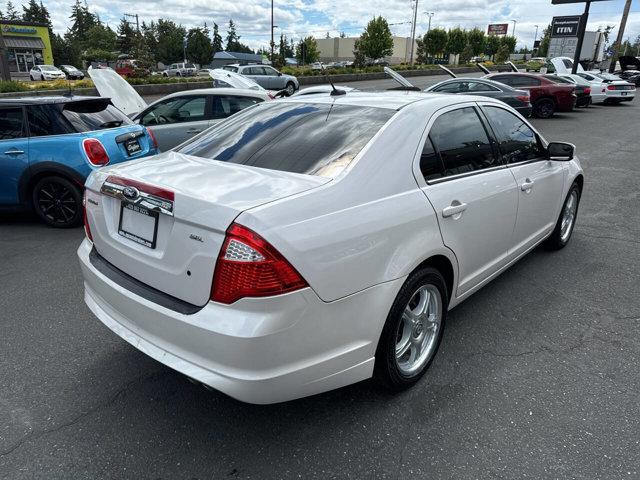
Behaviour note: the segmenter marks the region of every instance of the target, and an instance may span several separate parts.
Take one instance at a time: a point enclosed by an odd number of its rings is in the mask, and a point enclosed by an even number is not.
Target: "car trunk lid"
[[[113,265],[141,282],[169,295],[195,305],[204,305],[209,299],[215,263],[229,225],[243,211],[318,187],[326,183],[331,179],[257,168],[187,156],[173,151],[162,155],[100,170],[91,176],[87,183],[87,211],[95,247],[100,255]]]

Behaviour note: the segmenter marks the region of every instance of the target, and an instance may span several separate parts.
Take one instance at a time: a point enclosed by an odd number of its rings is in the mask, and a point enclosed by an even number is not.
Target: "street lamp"
[[[435,14],[435,12],[422,12],[425,14],[429,17],[428,30],[427,34],[430,31],[431,27],[431,22],[432,18]]]
[[[515,37],[516,25],[517,21],[515,20],[510,20],[512,21],[514,25],[513,26],[512,36]]]
[[[536,29],[534,40],[533,49],[537,54],[537,50],[535,46],[537,39],[539,26],[537,25],[535,25]]]

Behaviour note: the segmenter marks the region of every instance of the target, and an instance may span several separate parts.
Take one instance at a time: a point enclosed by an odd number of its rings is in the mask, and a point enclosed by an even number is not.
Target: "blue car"
[[[97,97],[36,97],[0,100],[0,209],[33,209],[42,220],[51,226],[64,228],[79,225],[83,219],[83,184],[92,171],[108,164],[118,163],[158,153],[157,144],[154,137],[142,126],[134,123],[123,113],[112,105],[110,99]]]

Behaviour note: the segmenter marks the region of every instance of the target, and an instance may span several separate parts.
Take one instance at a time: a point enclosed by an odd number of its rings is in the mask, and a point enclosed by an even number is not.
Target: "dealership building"
[[[47,64],[52,65],[54,61],[48,27],[44,24],[32,23],[18,21],[0,20],[0,33],[3,38],[7,54],[7,58],[10,72],[12,77],[27,77],[31,68],[35,65],[40,64]]]
[[[324,62],[341,61],[354,61],[354,56],[355,42],[360,38],[352,37],[347,38],[337,37],[338,38],[316,39],[320,55],[320,61]],[[385,57],[383,60],[391,64],[396,64],[409,62],[411,51],[411,38],[394,36],[393,39],[393,52],[389,57]],[[417,41],[414,46],[414,60],[417,55]]]

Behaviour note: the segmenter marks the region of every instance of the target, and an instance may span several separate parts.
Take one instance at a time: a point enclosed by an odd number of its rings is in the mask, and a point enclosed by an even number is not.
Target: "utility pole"
[[[516,20],[511,20],[513,23],[513,28],[512,35],[515,39],[516,26],[517,22]]]
[[[626,0],[626,1],[616,41],[613,47],[613,53],[610,64],[609,68],[609,72],[612,73],[614,72],[616,64],[618,57],[618,51],[620,48],[622,43],[628,17],[632,1],[633,0]]]
[[[136,22],[136,29],[137,33],[140,33],[139,23],[139,19],[138,14],[123,13],[123,16],[128,17],[135,18]]]
[[[427,34],[429,32],[431,28],[431,24],[432,18],[435,14],[435,12],[422,12],[424,13],[429,17],[428,26],[428,30]]]
[[[5,46],[4,39],[1,28],[0,29],[0,80],[4,80],[9,81],[11,79],[7,57],[7,51]]]
[[[415,0],[412,25],[411,34],[410,62],[409,62],[412,66],[414,63],[414,50],[415,38],[416,28],[417,16],[418,4],[419,0]]]
[[[270,47],[271,55],[270,60],[273,64],[274,58],[274,49],[275,45],[274,40],[274,0],[271,0],[271,40]]]
[[[533,48],[532,51],[536,51],[537,54],[537,48],[536,50],[535,44],[537,40],[539,26],[537,25],[535,25],[536,29],[534,40]]]
[[[578,32],[578,39],[574,56],[572,71],[571,73],[575,75],[579,64],[586,28],[588,20],[589,13],[591,1],[587,0],[585,4],[585,9],[580,22]]]

